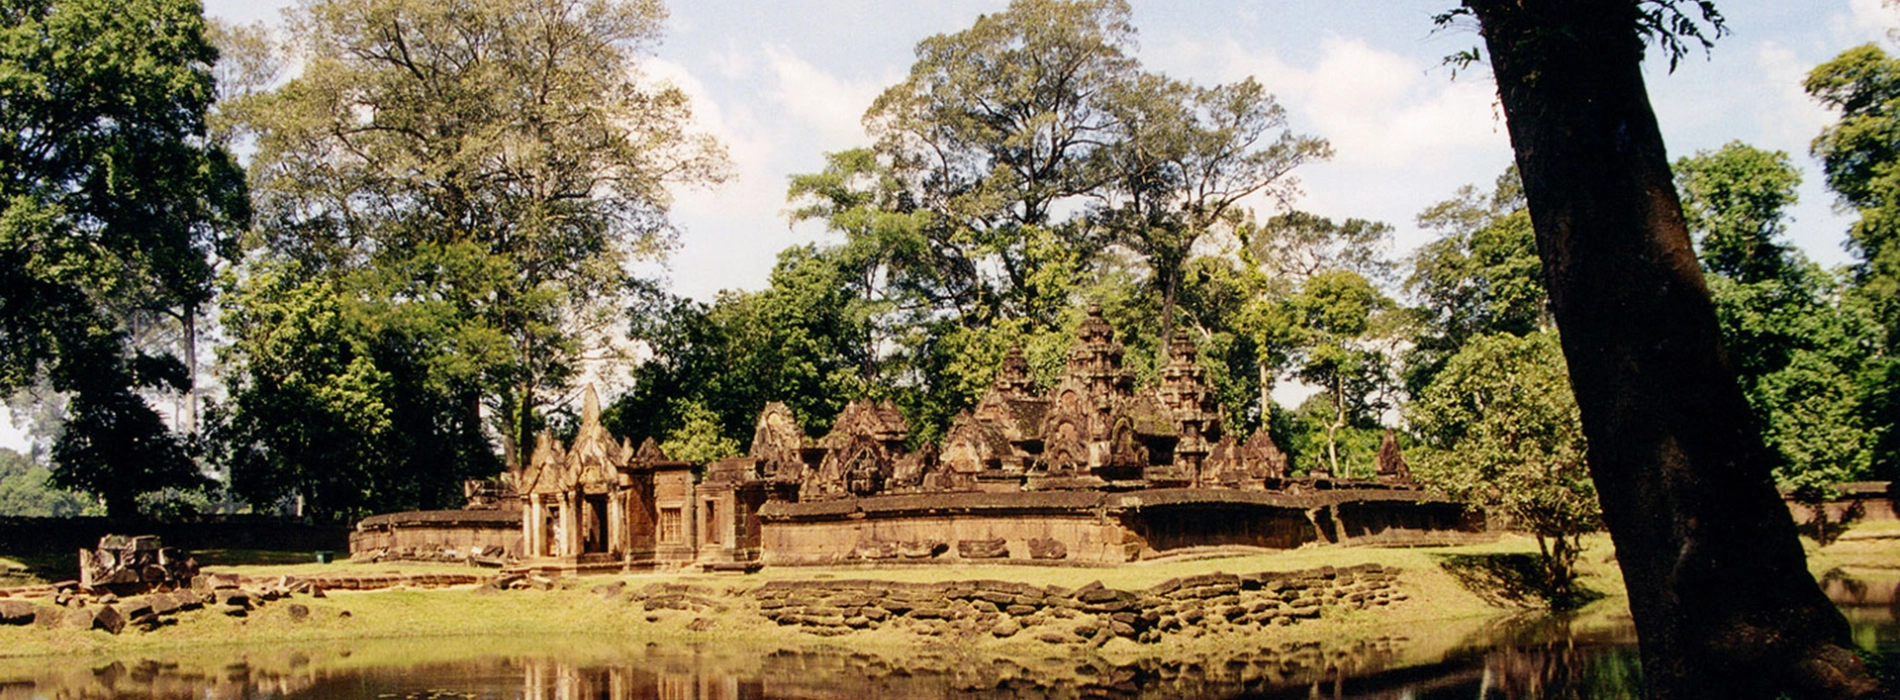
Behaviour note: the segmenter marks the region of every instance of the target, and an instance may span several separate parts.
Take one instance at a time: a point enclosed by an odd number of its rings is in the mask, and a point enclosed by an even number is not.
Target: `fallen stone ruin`
[[[371,573],[255,577],[224,573],[198,573],[182,586],[147,587],[141,594],[121,596],[105,587],[88,587],[71,580],[51,584],[0,589],[0,625],[102,630],[117,635],[130,628],[148,632],[176,622],[181,614],[217,614],[243,618],[267,606],[283,601],[285,613],[292,621],[303,622],[313,613],[311,608],[296,598],[326,598],[326,590],[376,590],[392,588],[434,588],[475,585],[491,578],[469,573]]]
[[[191,580],[198,570],[197,561],[177,548],[165,547],[156,535],[132,536],[109,534],[101,538],[96,549],[79,551],[79,587],[88,590],[106,590],[120,595],[162,588],[174,588]]]
[[[910,584],[882,581],[774,581],[752,592],[762,615],[776,623],[820,635],[842,634],[898,624],[927,635],[977,632],[1004,638],[1026,633],[1045,643],[1102,643],[1116,636],[1153,644],[1174,633],[1195,637],[1211,632],[1289,625],[1320,617],[1323,610],[1380,608],[1409,598],[1395,586],[1396,572],[1372,563],[1360,566],[1240,575],[1216,573],[1171,580],[1141,591],[1116,590],[1094,583],[1073,590],[1001,581],[963,581],[934,584]]]

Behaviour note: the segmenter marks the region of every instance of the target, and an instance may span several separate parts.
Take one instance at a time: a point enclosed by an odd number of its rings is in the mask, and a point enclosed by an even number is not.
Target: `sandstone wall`
[[[1397,584],[1397,571],[1373,563],[1359,566],[1237,575],[1218,573],[1175,579],[1141,591],[1115,590],[1096,583],[1073,590],[1002,581],[961,581],[931,584],[878,581],[773,581],[751,591],[761,614],[778,624],[821,635],[845,634],[855,630],[899,626],[925,635],[985,633],[1004,638],[1024,634],[1048,643],[1099,643],[1116,636],[1144,643],[1164,642],[1170,635],[1199,636],[1210,633],[1240,633],[1266,626],[1291,625],[1322,616],[1326,611],[1383,607],[1409,599]],[[694,602],[661,594],[648,599],[649,609]]]
[[[1898,520],[1900,516],[1896,511],[1894,485],[1890,482],[1851,482],[1835,486],[1838,495],[1835,499],[1820,505],[1826,511],[1828,523],[1866,521],[1870,522]],[[1784,499],[1797,523],[1811,523],[1815,518],[1815,512],[1813,508],[1794,499],[1791,494],[1783,493]]]
[[[764,563],[768,565],[824,564],[857,561],[947,561],[1000,560],[1093,563],[1112,563],[1126,561],[1123,545],[1125,531],[1117,521],[1088,514],[1031,514],[1024,515],[924,514],[895,517],[868,517],[765,524],[762,529]]]
[[[359,522],[349,538],[351,560],[363,561],[394,559],[418,561],[465,561],[472,558],[488,560],[512,560],[520,557],[523,543],[520,508],[500,510],[416,511],[372,516]]]

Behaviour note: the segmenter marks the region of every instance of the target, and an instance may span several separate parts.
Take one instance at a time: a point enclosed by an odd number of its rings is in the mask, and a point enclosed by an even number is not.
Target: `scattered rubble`
[[[1151,644],[1174,632],[1190,634],[1290,625],[1319,617],[1327,609],[1362,609],[1390,605],[1409,598],[1396,587],[1396,571],[1373,563],[1350,567],[1238,575],[1218,573],[1171,580],[1142,591],[1115,590],[1095,583],[1073,590],[1002,581],[965,581],[931,584],[860,580],[771,581],[750,592],[761,614],[777,624],[824,636],[897,624],[926,635],[985,633],[1002,639],[1023,634],[1048,643],[1101,644],[1118,637]],[[681,594],[647,594],[646,609],[654,610],[656,600],[691,601],[693,596]],[[699,600],[695,609],[711,606],[711,601]]]

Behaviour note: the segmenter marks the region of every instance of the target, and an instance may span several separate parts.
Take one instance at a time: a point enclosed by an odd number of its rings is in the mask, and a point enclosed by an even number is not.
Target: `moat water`
[[[748,653],[715,647],[615,649],[612,643],[583,640],[421,640],[341,643],[328,648],[205,650],[173,662],[154,657],[119,660],[42,660],[0,669],[0,698],[386,699],[421,700],[476,698],[540,700],[742,700],[770,698],[1177,698],[1304,698],[1483,699],[1635,697],[1641,681],[1633,630],[1626,622],[1537,617],[1335,645],[1309,644],[1251,649],[1174,659],[1143,658],[1119,663],[1068,648],[1052,648],[1040,659],[965,658],[954,644],[899,664],[869,653]],[[1900,660],[1900,626],[1894,607],[1844,607],[1859,645]]]

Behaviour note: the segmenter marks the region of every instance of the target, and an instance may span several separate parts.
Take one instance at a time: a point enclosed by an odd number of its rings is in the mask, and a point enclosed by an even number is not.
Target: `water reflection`
[[[952,648],[895,662],[862,652],[733,654],[711,649],[661,650],[639,649],[587,654],[533,644],[538,653],[521,653],[521,642],[500,641],[502,651],[480,651],[452,660],[408,660],[415,650],[391,650],[355,643],[339,649],[249,653],[223,663],[142,661],[85,666],[0,669],[0,700],[87,698],[198,698],[203,700],[374,698],[413,700],[476,698],[535,700],[745,700],[775,698],[1146,698],[1205,697],[1525,700],[1548,698],[1635,697],[1640,686],[1640,669],[1629,625],[1547,618],[1494,625],[1457,644],[1420,651],[1427,641],[1391,638],[1332,645],[1312,643],[1237,652],[1214,658],[1147,659],[1116,665],[1095,657],[1062,656],[1057,648],[1046,658],[971,659]],[[1891,656],[1900,650],[1900,630],[1892,606],[1847,607],[1858,642]]]

